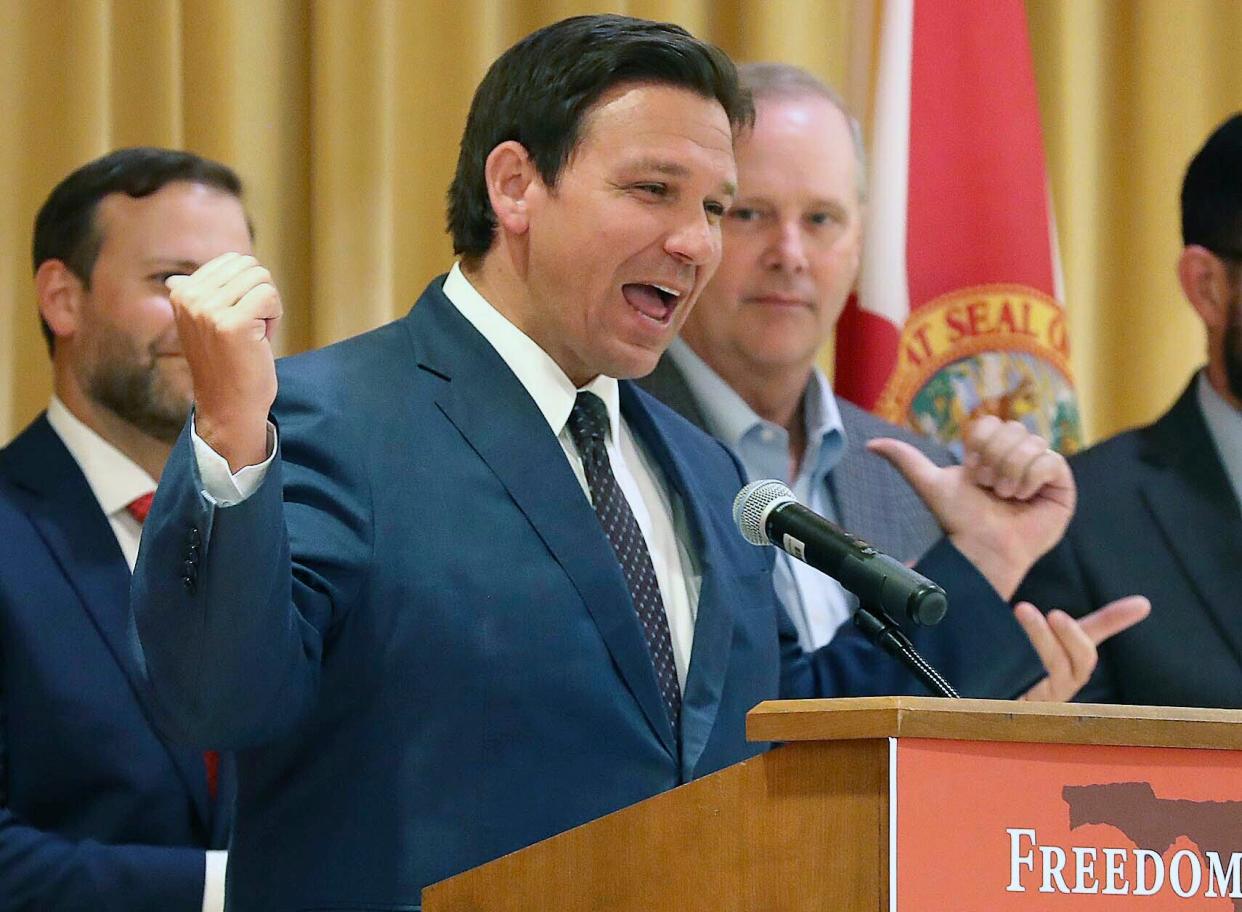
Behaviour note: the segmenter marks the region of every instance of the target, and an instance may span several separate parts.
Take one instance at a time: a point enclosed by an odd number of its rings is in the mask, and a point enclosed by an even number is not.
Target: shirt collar
[[[735,450],[745,434],[763,421],[737,392],[717,373],[681,338],[677,336],[669,347],[667,355],[681,372],[703,414],[709,432]]]
[[[744,444],[757,440],[766,443],[779,442],[787,455],[788,437],[785,429],[760,417],[742,397],[678,336],[671,345],[667,354],[681,371],[704,416],[709,431],[739,453],[746,460]],[[824,475],[832,470],[845,452],[846,439],[840,412],[826,375],[816,366],[808,383],[804,400],[804,416],[808,444],[800,474]]]
[[[459,264],[455,262],[443,285],[444,293],[465,319],[473,325],[501,357],[533,400],[554,434],[560,435],[565,426],[579,391],[559,366],[537,343],[524,333],[482,296],[464,275]],[[619,388],[615,378],[600,375],[581,389],[599,395],[607,407],[611,435],[616,440],[619,421]]]
[[[809,455],[815,463],[817,474],[825,474],[833,469],[844,454],[846,443],[846,435],[839,408],[827,377],[819,368],[815,366],[807,388],[804,401],[804,409]],[[812,447],[818,447],[817,451],[812,454]]]
[[[1242,504],[1242,414],[1229,403],[1214,389],[1203,370],[1199,375],[1197,387],[1198,402],[1205,421],[1227,475],[1238,498]]]
[[[111,517],[137,498],[156,490],[156,482],[149,474],[72,413],[59,398],[53,395],[47,409],[47,420],[77,463],[105,515]]]

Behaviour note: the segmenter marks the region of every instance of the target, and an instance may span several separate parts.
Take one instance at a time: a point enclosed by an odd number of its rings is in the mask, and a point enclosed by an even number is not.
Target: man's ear
[[[489,154],[485,163],[485,180],[491,205],[500,229],[508,234],[521,235],[529,229],[529,215],[527,207],[531,192],[538,183],[537,170],[526,148],[518,142],[510,140],[497,145]]]
[[[1210,332],[1221,331],[1226,327],[1229,317],[1228,309],[1230,300],[1228,275],[1225,264],[1213,253],[1201,245],[1188,245],[1183,250],[1178,261],[1178,278],[1184,293]]]
[[[48,259],[39,265],[34,280],[39,312],[56,337],[69,337],[76,333],[80,321],[81,301],[85,290],[81,281],[62,260]]]

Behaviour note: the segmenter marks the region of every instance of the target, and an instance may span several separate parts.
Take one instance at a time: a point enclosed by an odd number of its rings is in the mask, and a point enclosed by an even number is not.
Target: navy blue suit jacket
[[[138,673],[127,634],[129,571],[112,529],[74,459],[42,416],[0,453],[0,910],[117,910],[121,912],[197,912],[203,904],[204,849],[226,846],[227,811],[215,812],[209,803],[201,751],[172,746],[157,733],[136,695]]]
[[[144,538],[132,599],[153,702],[164,725],[180,737],[239,748],[239,801],[229,872],[230,909],[414,909],[425,885],[766,750],[744,739],[744,714],[762,699],[823,693],[898,692],[918,686],[860,637],[839,637],[830,653],[804,657],[771,588],[771,553],[751,546],[732,528],[731,501],[744,479],[729,451],[632,385],[620,384],[623,417],[657,462],[687,521],[702,583],[683,707],[680,758],[619,564],[553,432],[504,361],[443,295],[438,278],[406,318],[344,343],[280,362],[276,406],[281,450],[258,491],[241,505],[216,510],[204,499],[186,435],[168,463]],[[947,645],[975,692],[1030,672],[1031,652],[1014,647],[1009,667],[972,661],[1015,632],[1008,610],[961,556],[946,546],[926,569],[954,576],[962,602],[978,600],[979,636]]]

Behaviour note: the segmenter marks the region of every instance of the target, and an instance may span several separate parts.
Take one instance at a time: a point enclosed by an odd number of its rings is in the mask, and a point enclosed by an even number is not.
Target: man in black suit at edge
[[[1118,435],[1075,456],[1070,462],[1080,489],[1080,506],[1063,542],[1032,569],[1019,595],[1081,614],[1124,591],[1141,591],[1152,600],[1151,618],[1100,647],[1100,665],[1079,698],[1098,702],[1242,708],[1242,385],[1242,113],[1235,113],[1215,130],[1188,166],[1181,192],[1183,248],[1176,266],[1181,289],[1207,330],[1207,361],[1169,411],[1153,423]]]

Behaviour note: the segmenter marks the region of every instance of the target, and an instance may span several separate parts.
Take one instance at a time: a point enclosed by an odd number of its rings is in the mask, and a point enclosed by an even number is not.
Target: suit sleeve
[[[166,465],[144,534],[131,595],[134,647],[147,684],[145,696],[160,728],[171,738],[198,747],[244,750],[290,732],[305,719],[317,696],[324,644],[329,632],[357,601],[371,556],[370,493],[363,468],[348,461],[363,448],[344,446],[331,417],[313,403],[313,396],[286,403],[276,453],[259,488],[244,503],[220,508],[204,498],[187,426]]]
[[[60,912],[198,912],[202,909],[205,871],[205,852],[196,849],[129,845],[106,845],[89,840],[76,842],[25,824],[9,809],[5,789],[7,775],[2,695],[0,695],[0,912],[33,912],[52,909]]]
[[[916,570],[944,587],[951,605],[945,620],[935,627],[914,627],[899,619],[916,648],[964,697],[1009,699],[1022,693],[1043,676],[1045,670],[1010,608],[976,568],[945,538],[941,538],[918,564]],[[794,625],[772,589],[781,661],[779,692],[781,699],[894,695],[928,695],[927,687],[895,658],[870,642],[851,622],[843,626],[829,643],[812,653],[802,651]],[[722,444],[743,484],[746,476],[739,459]]]
[[[922,656],[942,674],[963,697],[1008,699],[1025,691],[1043,675],[1042,665],[1011,610],[977,570],[947,539],[941,539],[915,569],[945,588],[951,608],[943,621],[934,627],[918,627],[898,619]],[[895,658],[870,642],[851,624],[846,624],[828,644],[811,654],[804,653],[782,628],[782,698],[897,695],[928,695],[927,688]],[[792,634],[792,625],[786,620],[784,624]]]

